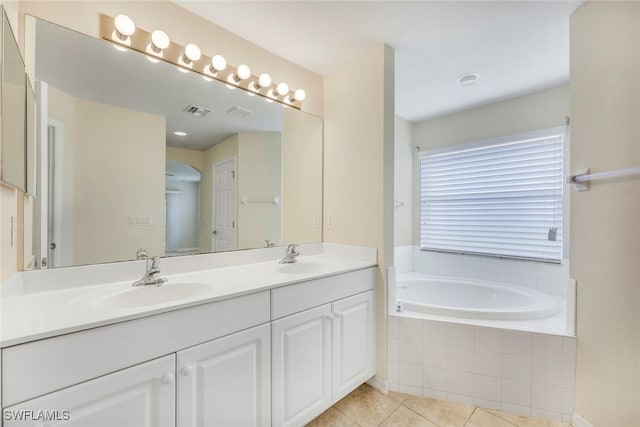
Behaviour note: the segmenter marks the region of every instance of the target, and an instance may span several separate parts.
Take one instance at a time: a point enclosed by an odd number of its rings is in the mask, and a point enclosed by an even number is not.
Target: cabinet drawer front
[[[272,290],[272,319],[277,319],[359,293],[374,289],[376,281],[376,267],[351,272],[281,287]]]
[[[269,292],[265,291],[120,323],[6,348],[2,350],[3,406],[11,405],[156,358],[269,321]]]
[[[217,426],[234,427],[269,427],[271,418],[271,367],[270,324],[265,324],[232,335],[211,341],[179,352],[177,361],[178,385],[178,423],[180,427]]]
[[[41,411],[48,411],[49,415],[41,415],[45,417],[55,417],[61,421],[52,421],[51,424],[78,427],[139,427],[144,426],[175,427],[175,355],[170,355],[43,396],[5,409],[3,413],[5,427],[38,427],[50,424],[42,421],[51,421],[38,417]]]

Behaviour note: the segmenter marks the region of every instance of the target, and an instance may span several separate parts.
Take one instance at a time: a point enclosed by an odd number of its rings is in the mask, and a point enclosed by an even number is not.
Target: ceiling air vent
[[[227,114],[228,114],[235,117],[241,118],[245,118],[251,114],[252,114],[252,112],[243,108],[236,106],[234,106],[227,110]]]
[[[210,110],[205,108],[193,105],[189,105],[183,110],[186,112],[190,114],[195,117],[203,117],[209,113],[210,113]]]

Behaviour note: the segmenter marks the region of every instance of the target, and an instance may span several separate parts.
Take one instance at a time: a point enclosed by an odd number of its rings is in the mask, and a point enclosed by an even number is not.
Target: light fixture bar
[[[259,95],[269,100],[279,102],[284,105],[300,109],[304,98],[296,97],[296,93],[305,93],[300,89],[294,91],[287,89],[286,94],[276,90],[284,88],[273,83],[258,88],[253,84],[261,78],[252,74],[246,65],[241,65],[237,67],[227,64],[222,56],[215,54],[213,58],[215,64],[223,69],[217,69],[212,64],[212,57],[204,54],[193,55],[196,49],[200,52],[199,48],[191,43],[185,46],[180,45],[170,40],[168,36],[163,32],[163,48],[158,52],[158,32],[154,38],[152,33],[138,28],[125,39],[118,37],[119,33],[116,29],[114,18],[107,15],[101,15],[100,21],[101,27],[101,37],[106,40],[128,49],[135,50],[146,55],[154,60],[159,60],[173,64],[183,70],[194,72],[210,79],[214,79],[229,85],[240,88],[253,95]],[[278,94],[277,98],[273,96],[274,92]],[[265,83],[264,76],[261,83]]]

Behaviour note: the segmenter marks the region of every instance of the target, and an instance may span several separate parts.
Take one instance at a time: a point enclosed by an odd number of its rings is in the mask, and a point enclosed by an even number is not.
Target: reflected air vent
[[[243,108],[236,106],[235,106],[226,111],[231,116],[241,118],[245,118],[249,116],[252,112]]]
[[[209,113],[210,113],[210,110],[205,108],[193,105],[189,105],[182,111],[184,111],[190,114],[195,117],[203,117]]]

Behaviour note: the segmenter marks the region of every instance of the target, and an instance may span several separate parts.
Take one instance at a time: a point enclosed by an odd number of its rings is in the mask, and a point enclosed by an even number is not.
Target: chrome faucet
[[[291,244],[287,246],[286,251],[285,257],[278,262],[281,264],[289,263],[293,263],[297,262],[296,257],[301,254],[298,254],[300,253],[296,251],[296,249],[298,245],[296,244]]]
[[[131,286],[143,286],[152,285],[159,286],[168,281],[164,278],[158,277],[160,272],[159,265],[159,261],[158,257],[152,257],[147,259],[145,275],[139,280],[134,282]]]

